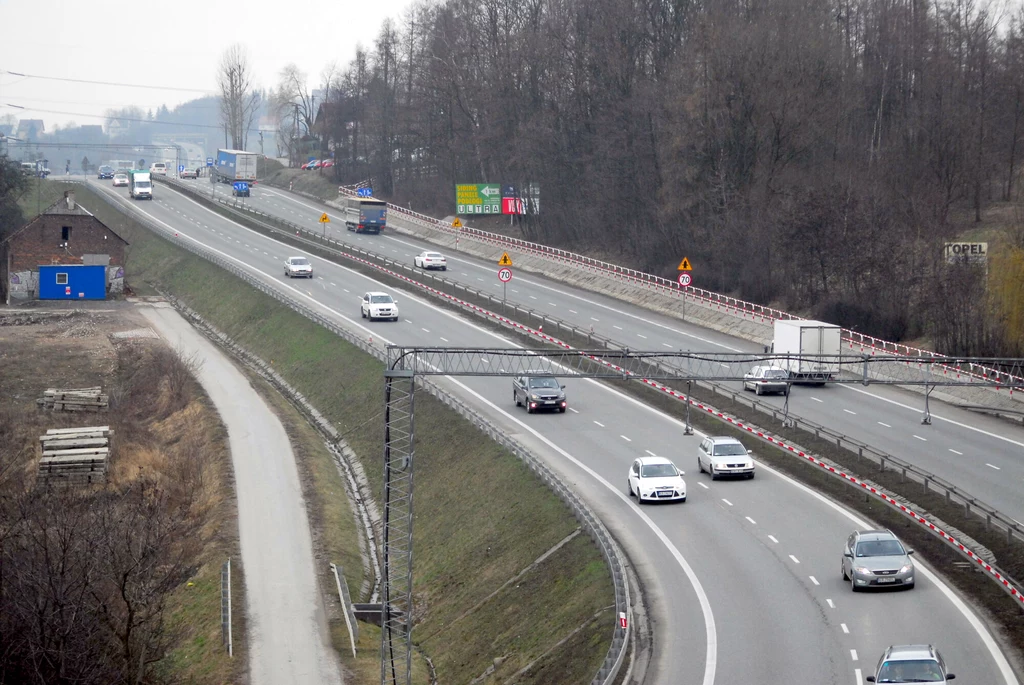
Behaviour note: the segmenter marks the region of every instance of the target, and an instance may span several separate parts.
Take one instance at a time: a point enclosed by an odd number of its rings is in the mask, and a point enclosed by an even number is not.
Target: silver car
[[[949,673],[941,654],[931,645],[899,645],[889,647],[884,653],[876,666],[875,673],[864,678],[867,682],[882,683],[931,683],[944,684],[956,678],[955,674]]]
[[[915,586],[915,567],[910,557],[914,552],[910,549],[906,549],[894,534],[888,530],[856,531],[849,536],[844,550],[841,569],[843,580],[850,580],[853,592],[868,588],[901,587],[909,589]]]
[[[790,385],[787,370],[776,367],[766,366],[756,366],[744,375],[743,390],[751,390],[758,394],[777,392],[788,396]]]
[[[740,441],[735,438],[722,436],[704,438],[698,449],[698,467],[700,472],[708,472],[713,480],[726,476],[734,476],[748,478],[754,478],[755,469],[754,463],[751,457],[752,452],[746,449]]]

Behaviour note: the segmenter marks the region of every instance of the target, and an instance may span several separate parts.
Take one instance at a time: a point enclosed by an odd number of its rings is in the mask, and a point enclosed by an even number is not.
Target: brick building
[[[123,289],[125,249],[129,243],[75,201],[74,191],[66,191],[63,197],[25,225],[4,238],[0,247],[0,283],[4,288],[3,297],[6,302],[37,298],[39,291],[39,265],[101,265],[106,267],[106,293],[120,293]]]

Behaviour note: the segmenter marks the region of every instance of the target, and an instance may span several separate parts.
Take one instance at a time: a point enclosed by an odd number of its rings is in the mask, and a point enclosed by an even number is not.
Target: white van
[[[150,173],[154,174],[167,175],[167,167],[166,163],[162,162],[155,162],[151,164]]]

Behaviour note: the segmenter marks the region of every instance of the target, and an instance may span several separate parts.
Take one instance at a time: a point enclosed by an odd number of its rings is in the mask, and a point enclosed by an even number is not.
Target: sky
[[[170,107],[207,94],[216,94],[216,71],[222,52],[234,42],[247,47],[257,87],[274,88],[282,67],[293,62],[308,75],[310,88],[318,86],[323,68],[333,61],[345,68],[359,45],[370,49],[386,17],[398,22],[414,0],[248,0],[236,3],[225,0],[174,0],[170,3],[138,0],[0,0],[0,116],[43,119],[48,132],[56,125],[104,123],[101,115],[108,109],[136,105],[147,111],[164,104]],[[160,87],[146,88],[78,83],[53,79],[67,79]],[[30,77],[15,76],[5,72],[16,72]]]

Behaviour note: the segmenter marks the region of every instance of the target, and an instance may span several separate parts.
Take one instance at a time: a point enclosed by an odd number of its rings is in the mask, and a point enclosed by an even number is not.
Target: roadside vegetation
[[[107,334],[142,324],[119,311],[22,313],[15,310],[0,317],[0,376],[5,380],[0,395],[0,570],[0,683],[189,683],[200,685],[238,681],[244,668],[244,644],[232,661],[221,644],[220,607],[220,565],[229,557],[237,558],[237,536],[228,452],[223,427],[193,375],[194,365],[158,340],[114,340]],[[64,487],[37,483],[38,437],[51,428],[109,425],[113,432],[106,484]],[[102,386],[111,404],[107,413],[52,412],[37,408],[35,399],[47,388]],[[244,633],[244,587],[239,566],[235,566],[235,600],[238,611],[235,630]]]
[[[414,587],[417,622],[412,635],[420,651],[431,659],[439,681],[464,683],[489,673],[482,682],[503,682],[517,673],[516,682],[561,684],[590,681],[608,651],[614,619],[612,582],[599,551],[586,535],[579,534],[535,567],[530,564],[578,530],[576,522],[562,503],[522,464],[428,394],[421,392],[416,397],[417,460]],[[121,226],[130,242],[128,281],[136,292],[157,289],[175,295],[243,347],[267,361],[329,419],[359,458],[374,493],[381,492],[380,450],[383,443],[383,365],[231,275],[135,225],[82,187],[78,201],[110,226]],[[344,493],[344,482],[326,467],[324,456],[301,431],[293,433],[306,483],[318,491],[306,504],[322,508],[310,517],[315,524],[349,519],[343,525],[352,527],[352,513],[335,506]],[[366,683],[379,679],[379,641],[372,626],[361,626],[360,655],[353,661],[341,617],[330,616],[331,628],[343,662]],[[354,601],[368,601],[359,594],[361,582],[347,534],[315,533],[321,563],[343,563]],[[417,659],[417,682],[429,683],[426,662]],[[333,605],[337,593],[332,580],[321,588]],[[507,587],[502,586],[523,571],[523,577]]]

